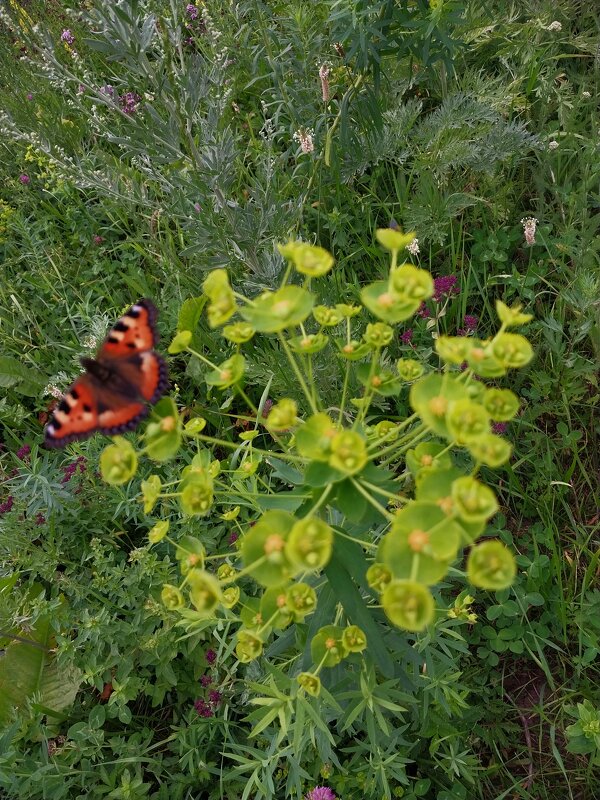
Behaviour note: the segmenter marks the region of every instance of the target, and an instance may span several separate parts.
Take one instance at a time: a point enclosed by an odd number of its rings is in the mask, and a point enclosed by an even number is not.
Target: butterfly
[[[142,299],[132,306],[112,328],[94,358],[82,358],[81,363],[85,370],[64,395],[54,412],[45,430],[45,445],[52,448],[62,447],[71,442],[87,438],[98,431],[111,436],[133,429],[149,412],[149,406],[157,402],[169,385],[165,360],[153,350],[159,339],[155,326],[159,311],[149,299]]]

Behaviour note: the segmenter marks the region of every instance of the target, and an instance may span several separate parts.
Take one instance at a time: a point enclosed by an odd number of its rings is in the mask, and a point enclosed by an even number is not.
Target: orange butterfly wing
[[[155,325],[158,312],[150,300],[140,300],[114,325],[99,351],[96,359],[82,359],[86,370],[69,389],[55,410],[46,430],[46,447],[61,447],[73,441],[86,438],[98,431],[111,436],[133,429],[150,412],[147,403],[154,404],[166,390],[168,383],[166,364],[161,356],[152,349],[158,340]]]

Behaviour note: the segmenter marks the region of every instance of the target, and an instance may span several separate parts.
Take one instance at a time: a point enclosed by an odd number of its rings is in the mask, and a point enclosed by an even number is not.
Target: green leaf
[[[183,303],[179,312],[177,325],[178,331],[189,331],[194,332],[200,320],[203,309],[208,299],[206,296],[187,298]]]
[[[18,360],[9,356],[0,356],[0,388],[11,388],[15,391],[26,396],[32,397],[37,395],[46,381],[45,377],[38,371],[25,366]]]
[[[315,461],[310,464],[305,471],[304,480],[307,485],[313,487],[322,487],[332,483],[336,483],[345,478],[344,474],[330,466],[328,463]]]
[[[364,632],[367,638],[368,646],[368,651],[383,674],[388,678],[394,675],[394,665],[391,657],[384,643],[384,629],[373,617],[371,610],[367,607],[356,585],[350,576],[350,571],[347,567],[347,561],[356,563],[357,550],[358,546],[346,540],[336,537],[333,557],[324,569],[330,585],[348,617],[352,623],[358,625]]]
[[[367,510],[367,501],[365,497],[357,491],[350,480],[347,479],[337,484],[337,492],[335,498],[335,504],[344,515],[348,519],[353,522],[360,522]]]

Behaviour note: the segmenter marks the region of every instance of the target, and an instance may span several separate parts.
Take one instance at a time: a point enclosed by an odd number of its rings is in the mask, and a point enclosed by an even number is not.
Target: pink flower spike
[[[19,177],[19,182],[24,185],[29,185],[30,181],[31,180],[29,176],[25,174],[21,174]]]
[[[305,795],[305,800],[337,800],[336,796],[332,790],[328,787],[322,786],[317,786],[308,792],[306,796]]]

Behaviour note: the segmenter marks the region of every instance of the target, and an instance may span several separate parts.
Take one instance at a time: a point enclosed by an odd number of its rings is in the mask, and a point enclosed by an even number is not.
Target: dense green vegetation
[[[0,794],[9,798],[298,798],[366,798],[594,800],[600,783],[599,393],[600,297],[599,20],[591,5],[575,0],[476,3],[463,0],[210,1],[188,5],[170,0],[89,0],[73,10],[60,0],[8,0],[0,12]],[[202,617],[163,588],[178,586],[192,536],[215,571],[224,556],[239,570],[238,548],[265,508],[297,511],[283,495],[302,481],[284,413],[280,427],[262,425],[249,475],[239,474],[247,452],[227,447],[255,429],[270,403],[291,397],[306,420],[312,402],[367,430],[390,419],[403,425],[412,412],[406,387],[373,394],[369,409],[350,403],[368,389],[370,356],[347,371],[333,348],[293,362],[308,370],[306,394],[292,368],[286,338],[262,334],[243,346],[244,383],[208,378],[205,362],[220,364],[233,354],[204,307],[230,297],[204,281],[226,268],[238,301],[291,282],[308,286],[325,306],[360,305],[366,286],[387,279],[390,259],[374,233],[395,223],[416,234],[418,245],[400,255],[435,279],[424,305],[399,318],[387,348],[375,348],[383,372],[403,358],[440,371],[439,336],[484,341],[498,332],[497,300],[535,317],[523,330],[536,355],[518,371],[483,377],[489,385],[510,389],[521,399],[517,417],[493,429],[514,447],[509,461],[478,469],[500,504],[484,532],[514,553],[518,572],[511,586],[493,592],[467,582],[464,559],[451,560],[432,586],[436,609],[431,622],[410,632],[390,624],[361,574],[332,565],[315,579],[318,612],[272,633],[255,660],[239,650],[238,613],[249,630],[263,589],[244,575],[241,603]],[[168,357],[172,389],[158,412],[192,426],[157,468],[152,428],[125,437],[140,453],[136,477],[111,481],[101,434],[58,451],[43,448],[43,428],[56,395],[67,388],[121,313],[143,296],[157,305],[164,354],[178,331],[192,332]],[[220,460],[229,495],[200,516],[165,493],[154,507],[150,474],[174,483],[195,458]],[[297,673],[310,671],[318,629],[332,623],[374,625],[368,647],[318,671],[322,693],[298,692]],[[408,455],[373,480],[380,491],[348,529],[367,548],[386,528],[386,496],[415,490]],[[276,246],[293,238],[331,251],[336,263],[326,276],[302,284]],[[469,473],[472,453],[453,451],[454,467]],[[356,339],[377,319],[364,311],[356,323]],[[341,489],[337,492],[330,522],[340,524]],[[365,554],[347,548],[345,557],[357,565]],[[323,331],[345,337],[345,323]],[[313,475],[312,503],[323,485]],[[251,500],[267,493],[270,507]]]

